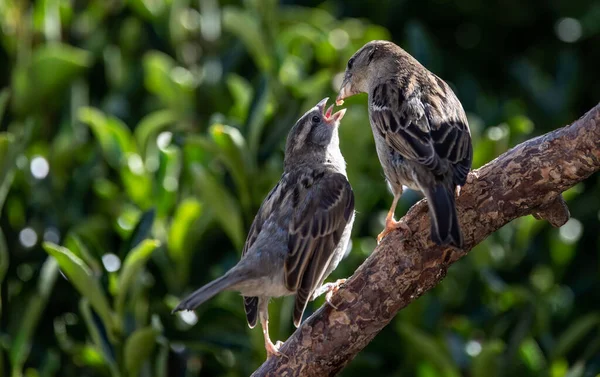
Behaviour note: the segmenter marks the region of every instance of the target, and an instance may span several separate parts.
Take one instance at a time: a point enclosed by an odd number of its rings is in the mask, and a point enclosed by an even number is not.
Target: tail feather
[[[221,277],[216,279],[200,288],[182,300],[172,312],[173,313],[183,310],[193,310],[217,294],[244,280],[244,276],[234,268]]]
[[[438,184],[427,192],[427,197],[430,211],[431,221],[431,237],[432,241],[439,245],[452,245],[459,248],[463,248],[463,238],[457,216],[455,204],[454,192],[442,184]]]

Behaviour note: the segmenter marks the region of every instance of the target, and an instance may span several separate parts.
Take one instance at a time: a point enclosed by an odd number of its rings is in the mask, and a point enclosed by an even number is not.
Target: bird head
[[[339,144],[338,127],[347,109],[342,109],[333,114],[333,105],[326,109],[327,97],[312,108],[305,113],[296,123],[289,132],[286,145],[285,159],[286,165],[290,161],[294,161],[294,163],[304,162],[308,163],[313,162],[326,162],[333,155],[342,154],[339,151]]]
[[[393,59],[394,54],[385,53],[388,51],[393,52],[400,48],[391,42],[382,40],[374,40],[366,44],[355,53],[348,61],[343,80],[336,102],[337,105],[342,105],[345,99],[359,93],[364,93],[368,92],[368,84],[371,77],[375,74],[382,74],[382,68],[385,68],[385,63],[386,56]]]

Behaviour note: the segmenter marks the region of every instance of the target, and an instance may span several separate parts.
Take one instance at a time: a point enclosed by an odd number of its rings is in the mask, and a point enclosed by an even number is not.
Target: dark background
[[[285,137],[295,119],[325,96],[334,97],[348,57],[371,39],[391,39],[452,85],[468,114],[475,149],[474,168],[481,166],[514,145],[572,122],[598,103],[600,96],[600,3],[596,1],[300,1],[132,0],[128,1],[5,0],[0,3],[0,271],[1,290],[0,369],[5,376],[248,376],[265,358],[261,331],[248,329],[239,295],[223,292],[190,315],[170,315],[170,310],[191,290],[221,275],[238,261],[247,230],[264,196],[281,175]],[[559,230],[530,217],[517,219],[486,239],[467,257],[453,265],[443,283],[398,314],[389,326],[342,372],[342,376],[552,376],[596,376],[600,371],[600,194],[597,174],[565,193],[572,219]],[[385,185],[368,124],[365,95],[346,100],[348,111],[341,128],[341,144],[358,205],[351,252],[330,278],[348,277],[371,252],[392,199]],[[274,300],[270,306],[272,338],[285,340],[293,331],[291,298]],[[401,216],[421,195],[408,191],[395,212]],[[309,306],[308,315],[322,303],[322,299]]]

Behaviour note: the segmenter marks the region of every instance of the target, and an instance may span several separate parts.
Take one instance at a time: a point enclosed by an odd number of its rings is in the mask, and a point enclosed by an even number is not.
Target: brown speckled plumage
[[[223,276],[197,290],[181,302],[173,311],[192,310],[223,290],[236,290],[243,295],[248,324],[253,328],[260,319],[265,339],[265,346],[269,356],[280,354],[271,341],[268,332],[268,303],[271,297],[295,295],[294,324],[299,326],[308,301],[315,298],[317,294],[335,290],[336,284],[330,284],[319,289],[328,275],[335,269],[347,250],[354,217],[354,196],[346,175],[345,162],[339,148],[338,125],[346,110],[331,115],[332,106],[324,112],[326,99],[307,112],[294,126],[288,136],[282,177],[263,202],[252,224],[239,262]]]
[[[431,239],[438,244],[450,244],[462,248],[463,238],[456,215],[454,194],[456,187],[464,185],[471,166],[472,150],[470,133],[465,113],[459,100],[447,84],[424,67],[415,59],[395,44],[385,41],[371,41],[364,46],[350,58],[338,100],[363,92],[368,93],[370,119],[378,155],[388,182],[394,195],[394,201],[386,222],[386,229],[382,235],[394,227],[393,212],[404,185],[415,190],[422,191],[428,200],[431,216]]]

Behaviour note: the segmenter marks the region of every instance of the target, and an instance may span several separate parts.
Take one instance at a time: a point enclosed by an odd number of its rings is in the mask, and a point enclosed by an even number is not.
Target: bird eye
[[[319,117],[315,115],[315,116],[312,117],[312,122],[316,124],[317,123],[319,123],[321,119],[319,118],[321,117]]]
[[[354,61],[354,58],[353,58],[349,59],[349,60],[347,64],[347,68],[349,69],[352,69]]]

